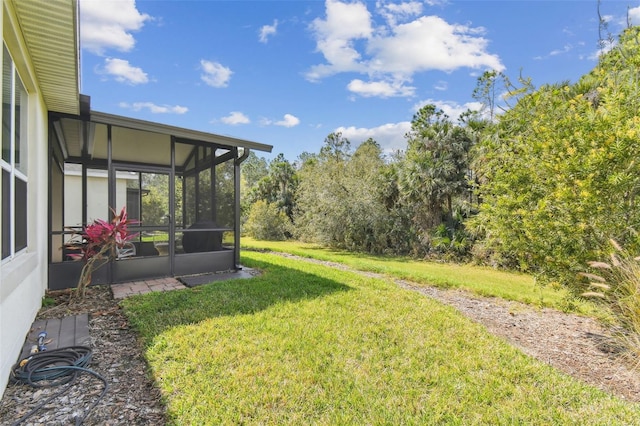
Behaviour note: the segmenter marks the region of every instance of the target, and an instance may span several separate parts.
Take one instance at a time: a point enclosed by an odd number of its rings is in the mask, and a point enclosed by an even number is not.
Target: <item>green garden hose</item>
[[[72,346],[48,351],[38,352],[14,365],[11,375],[11,381],[27,384],[33,387],[54,387],[68,384],[62,390],[52,395],[11,425],[19,425],[55,398],[61,395],[69,389],[80,373],[87,373],[101,380],[104,384],[104,389],[98,398],[89,407],[83,416],[76,418],[76,425],[82,424],[90,412],[104,396],[108,389],[108,382],[104,377],[85,367],[91,362],[92,352],[90,348],[83,346]]]

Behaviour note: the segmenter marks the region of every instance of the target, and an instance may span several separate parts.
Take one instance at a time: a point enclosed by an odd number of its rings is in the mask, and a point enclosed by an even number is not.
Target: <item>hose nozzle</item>
[[[45,331],[41,332],[40,332],[38,336],[38,350],[39,352],[46,351],[45,340],[47,336],[47,332]]]

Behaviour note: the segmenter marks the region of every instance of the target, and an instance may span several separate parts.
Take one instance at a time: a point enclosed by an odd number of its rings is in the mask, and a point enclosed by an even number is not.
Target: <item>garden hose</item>
[[[18,425],[34,414],[45,405],[68,390],[76,379],[79,373],[88,373],[99,379],[105,384],[102,392],[81,417],[76,417],[76,425],[81,425],[90,412],[106,394],[108,387],[108,382],[104,377],[86,367],[92,359],[92,352],[90,348],[83,346],[71,346],[42,352],[38,352],[14,365],[11,374],[11,380],[40,388],[68,385],[60,391],[52,395],[18,420],[12,425]]]

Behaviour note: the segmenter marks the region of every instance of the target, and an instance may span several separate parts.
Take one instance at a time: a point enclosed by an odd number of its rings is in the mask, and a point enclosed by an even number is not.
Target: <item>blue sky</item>
[[[519,74],[531,78],[535,86],[568,80],[574,82],[596,65],[599,49],[598,1],[594,0],[554,1],[340,1],[80,0],[81,92],[91,96],[91,109],[274,145],[273,154],[257,153],[269,159],[282,152],[292,162],[303,152],[318,152],[327,134],[340,131],[355,147],[371,136],[388,152],[407,147],[404,138],[414,113],[426,103],[435,104],[453,118],[468,108],[478,108],[471,95],[479,75],[486,70],[497,69],[515,81]],[[616,36],[628,23],[640,23],[640,1],[601,1],[600,14],[606,20],[608,32]]]

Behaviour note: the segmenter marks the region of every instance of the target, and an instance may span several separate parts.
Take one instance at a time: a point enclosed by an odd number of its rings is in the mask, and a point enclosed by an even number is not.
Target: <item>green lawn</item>
[[[582,383],[528,357],[450,308],[386,281],[259,252],[243,252],[243,264],[265,272],[258,278],[217,283],[192,289],[136,296],[122,302],[133,327],[141,334],[152,375],[161,387],[173,425],[231,424],[294,425],[387,425],[562,424],[640,424],[640,407],[615,398]]]
[[[482,296],[498,297],[542,307],[546,307],[598,316],[605,316],[593,304],[569,300],[567,292],[561,289],[536,284],[534,278],[530,275],[504,271],[482,266],[431,262],[396,256],[377,256],[324,248],[314,244],[291,241],[279,242],[254,240],[250,238],[243,237],[241,246],[245,249],[282,252],[315,259],[341,263],[358,270],[374,272],[424,285],[463,289]]]

